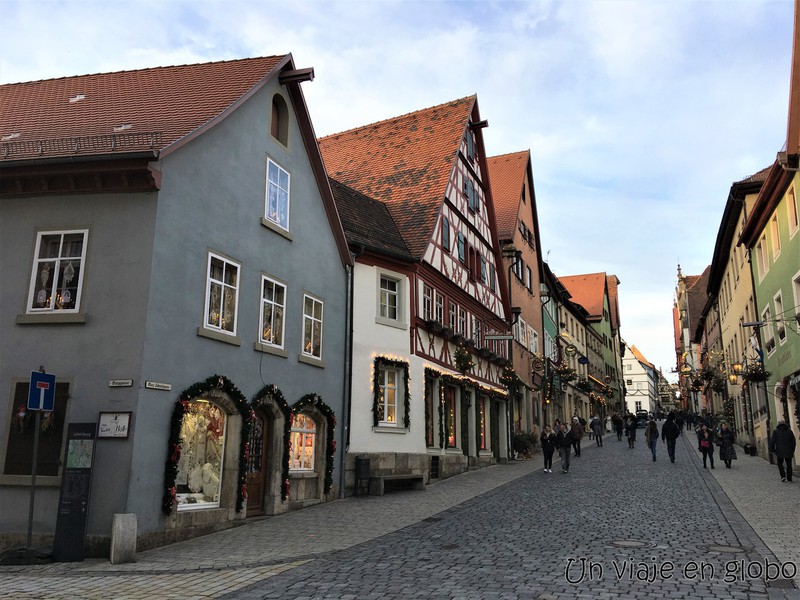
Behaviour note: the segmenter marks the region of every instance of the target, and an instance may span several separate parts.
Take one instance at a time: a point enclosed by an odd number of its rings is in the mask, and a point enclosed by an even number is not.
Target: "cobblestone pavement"
[[[797,528],[798,484],[782,484],[765,461],[741,454],[733,469],[703,470],[690,438],[678,443],[677,462],[671,465],[660,443],[658,461],[653,463],[641,439],[634,451],[608,435],[603,449],[585,440],[581,458],[574,458],[569,475],[541,473],[541,458],[473,471],[429,486],[425,491],[398,492],[382,497],[351,498],[272,518],[265,518],[234,529],[141,553],[133,565],[110,565],[107,561],[0,568],[0,598],[492,598],[687,598],[800,598],[800,590],[786,588],[785,571],[798,567],[798,542],[791,540],[791,527]],[[771,577],[784,568],[768,586],[763,575],[765,560]],[[775,521],[790,524],[786,530],[770,529]],[[769,541],[769,547],[762,542],[748,521]],[[754,485],[739,485],[744,478],[753,478]]]

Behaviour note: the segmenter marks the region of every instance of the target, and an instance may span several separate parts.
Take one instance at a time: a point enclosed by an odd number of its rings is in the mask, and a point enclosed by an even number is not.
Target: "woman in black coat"
[[[734,445],[735,438],[734,433],[728,426],[727,422],[723,421],[720,425],[720,431],[717,438],[717,443],[719,446],[719,456],[726,466],[726,468],[731,468],[731,461],[737,459],[737,457]]]
[[[552,473],[552,458],[557,445],[557,438],[556,434],[548,423],[540,436],[540,440],[544,458],[544,472],[548,473]]]
[[[714,451],[713,447],[714,443],[714,436],[712,432],[705,423],[697,430],[698,447],[703,456],[703,468],[707,468],[706,463],[709,458],[711,465],[711,469],[714,469]]]

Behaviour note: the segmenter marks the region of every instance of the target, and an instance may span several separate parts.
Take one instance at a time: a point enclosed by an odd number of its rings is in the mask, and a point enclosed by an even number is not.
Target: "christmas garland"
[[[462,344],[458,344],[454,353],[454,360],[457,370],[464,374],[475,366],[473,361],[471,352],[467,349],[463,343]]]
[[[403,370],[404,400],[404,411],[403,424],[405,428],[410,428],[410,411],[411,403],[409,379],[409,363],[405,361],[392,359],[383,356],[379,356],[374,359],[373,376],[373,426],[377,427],[380,422],[380,388],[381,382],[379,379],[381,367],[391,367]]]
[[[425,404],[425,432],[426,446],[430,447],[434,447],[434,439],[431,420],[432,415],[428,409],[428,403],[433,403],[432,392],[432,381],[437,377],[436,372],[426,367],[425,370],[424,392]],[[427,436],[430,431],[430,438]]]
[[[323,415],[326,419],[327,423],[326,464],[325,469],[324,488],[323,490],[326,495],[331,489],[333,478],[334,459],[336,450],[336,443],[334,436],[336,421],[334,411],[317,395],[312,393],[302,397],[296,402],[292,408],[292,415],[300,414],[304,410],[310,407],[316,407]]]
[[[264,406],[270,400],[274,401],[283,414],[284,418],[283,437],[283,455],[281,463],[281,500],[286,501],[288,497],[290,488],[289,471],[289,467],[290,451],[289,447],[290,433],[292,422],[292,412],[281,390],[275,384],[270,384],[263,387],[253,398],[251,402],[253,407]]]
[[[238,483],[237,488],[236,512],[241,512],[244,507],[244,502],[247,498],[246,473],[247,462],[249,455],[249,438],[252,425],[251,416],[251,409],[244,396],[225,376],[214,375],[201,382],[195,383],[181,393],[174,407],[171,420],[167,459],[165,466],[165,490],[162,502],[162,511],[167,517],[171,514],[176,502],[176,488],[175,484],[181,452],[181,446],[180,431],[184,415],[189,402],[213,390],[219,390],[227,395],[234,403],[242,418],[240,442]]]

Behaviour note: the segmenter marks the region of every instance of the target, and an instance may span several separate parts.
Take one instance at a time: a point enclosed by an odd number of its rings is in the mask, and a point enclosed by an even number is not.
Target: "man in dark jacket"
[[[771,452],[776,455],[780,475],[782,482],[792,482],[792,460],[796,447],[796,439],[793,432],[784,421],[780,421],[778,424],[771,437],[769,447]]]
[[[662,441],[666,441],[669,456],[672,463],[675,463],[675,447],[677,438],[680,436],[681,432],[680,428],[676,422],[674,413],[670,412],[667,417],[666,421],[662,427],[661,432]]]
[[[561,430],[557,436],[560,458],[561,456],[562,473],[568,473],[570,464],[570,457],[573,441],[573,436],[572,431],[565,423],[561,423]]]
[[[575,452],[576,457],[581,457],[581,441],[585,433],[585,419],[582,424],[578,416],[573,416],[571,429],[572,435],[572,446]]]

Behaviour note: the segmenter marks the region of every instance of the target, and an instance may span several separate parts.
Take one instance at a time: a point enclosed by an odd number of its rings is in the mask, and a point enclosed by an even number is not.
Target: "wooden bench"
[[[400,489],[404,489],[425,490],[425,479],[423,474],[393,474],[391,475],[385,475],[371,476],[369,480],[369,495],[383,496],[386,490],[390,491]]]

